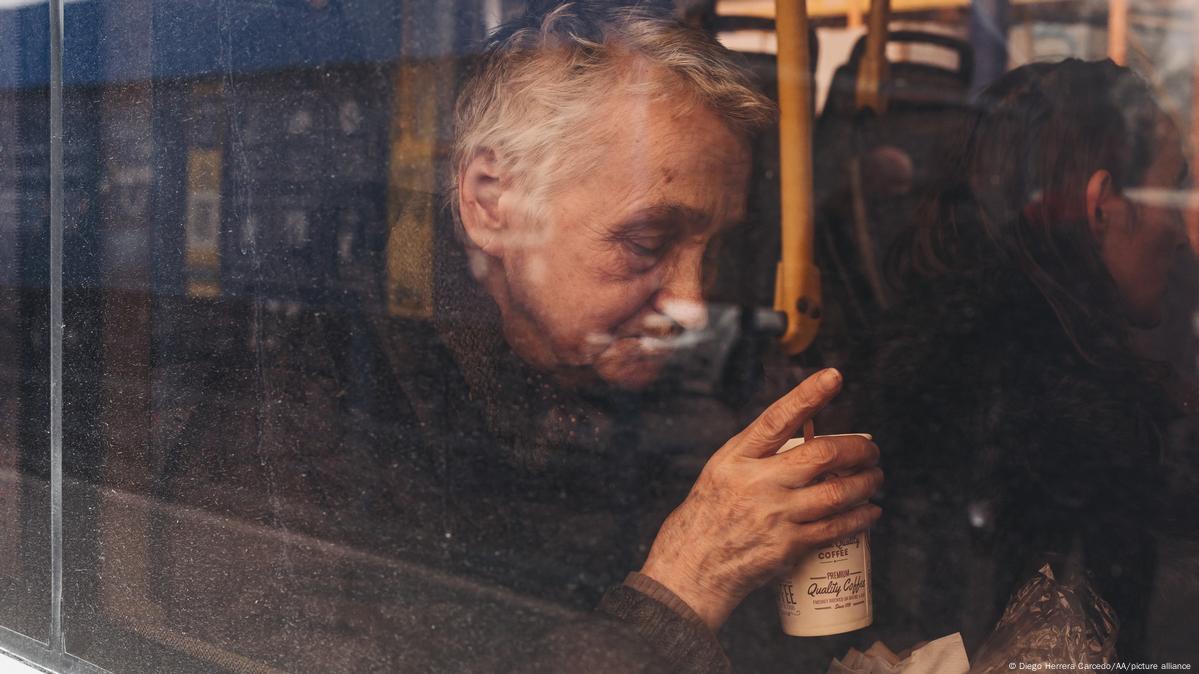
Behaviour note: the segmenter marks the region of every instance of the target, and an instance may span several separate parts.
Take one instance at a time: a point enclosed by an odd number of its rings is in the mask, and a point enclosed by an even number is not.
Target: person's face
[[[668,336],[706,324],[702,293],[705,259],[714,236],[743,219],[750,166],[749,148],[712,113],[697,105],[684,114],[672,104],[631,96],[613,102],[603,121],[604,152],[597,166],[577,181],[554,190],[532,215],[519,194],[508,200],[507,226],[512,244],[503,246],[502,264],[508,302],[501,302],[507,338],[519,354],[538,366],[572,376],[595,377],[624,388],[639,389],[656,379],[670,350]]]
[[[1156,326],[1162,321],[1169,269],[1176,256],[1187,242],[1186,229],[1183,212],[1176,204],[1164,199],[1141,198],[1136,195],[1173,194],[1188,187],[1189,177],[1187,165],[1181,151],[1180,138],[1173,125],[1163,121],[1160,129],[1154,158],[1141,188],[1129,191],[1123,222],[1115,222],[1107,228],[1101,243],[1102,257],[1117,287],[1125,314],[1134,326],[1145,328]]]

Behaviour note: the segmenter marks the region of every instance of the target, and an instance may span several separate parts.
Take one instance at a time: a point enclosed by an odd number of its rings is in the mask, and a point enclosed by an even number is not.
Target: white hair
[[[716,115],[731,131],[747,140],[774,120],[775,106],[754,87],[750,76],[734,55],[708,35],[679,23],[667,12],[643,5],[613,7],[611,3],[579,1],[560,4],[547,11],[534,12],[495,31],[466,82],[457,102],[449,191],[450,205],[458,222],[458,183],[463,168],[480,153],[490,151],[506,176],[528,192],[535,203],[557,185],[575,179],[596,165],[606,144],[595,132],[597,116],[605,110],[603,103],[622,93],[672,100],[682,107],[699,104]]]

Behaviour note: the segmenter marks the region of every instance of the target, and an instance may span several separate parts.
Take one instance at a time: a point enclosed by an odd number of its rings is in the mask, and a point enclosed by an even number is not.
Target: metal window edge
[[[54,652],[46,643],[4,627],[0,627],[0,674],[31,672],[37,674],[45,672],[52,674],[112,674],[107,670],[81,658],[62,652]],[[15,665],[19,663],[27,669],[18,669]],[[11,662],[14,666],[8,667]]]

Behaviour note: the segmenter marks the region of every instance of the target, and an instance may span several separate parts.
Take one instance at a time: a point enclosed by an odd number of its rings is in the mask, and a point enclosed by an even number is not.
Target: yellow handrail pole
[[[890,0],[872,0],[870,8],[866,48],[859,70],[856,83],[855,100],[856,106],[859,110],[868,108],[874,110],[878,115],[886,112],[886,101],[882,91],[882,84],[888,75],[887,70],[886,46],[888,39],[888,25],[890,10]]]
[[[859,4],[860,0],[847,0],[847,27],[852,28],[860,28],[863,24],[863,18],[861,5]]]
[[[1193,55],[1192,63],[1195,92],[1199,92],[1199,7],[1192,9],[1192,30],[1191,35]],[[1199,166],[1199,105],[1192,103],[1191,139],[1191,167]],[[1190,245],[1195,254],[1199,256],[1199,210],[1192,208],[1187,211],[1187,226]],[[1192,178],[1193,190],[1199,192],[1199,170],[1192,169]]]
[[[812,170],[812,111],[807,8],[806,0],[776,0],[777,61],[780,119],[781,258],[776,275],[775,309],[787,315],[787,326],[782,338],[783,350],[789,354],[799,354],[810,345],[818,332],[822,312],[819,270],[815,267],[813,255],[814,228]]]
[[[1118,65],[1126,65],[1127,54],[1128,5],[1127,0],[1110,0],[1109,4],[1108,27],[1108,54],[1110,59]]]

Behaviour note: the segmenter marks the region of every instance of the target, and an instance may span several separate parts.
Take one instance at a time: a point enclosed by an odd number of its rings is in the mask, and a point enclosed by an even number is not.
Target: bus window
[[[0,200],[0,614],[0,650],[54,672],[841,671],[944,647],[981,670],[1199,664],[1187,610],[1196,598],[1197,367],[1195,146],[1198,138],[1199,20],[1190,2],[966,0],[284,0],[202,3],[167,0],[0,1]]]
[[[4,496],[0,500],[0,534],[4,541],[0,561],[4,601],[0,613],[0,622],[13,639],[29,643],[48,641],[51,581],[50,564],[50,480],[51,446],[49,400],[51,390],[50,313],[50,170],[47,5],[42,3],[5,12],[0,28],[5,47],[0,106],[0,237],[0,340],[6,345],[0,352],[0,442]]]

